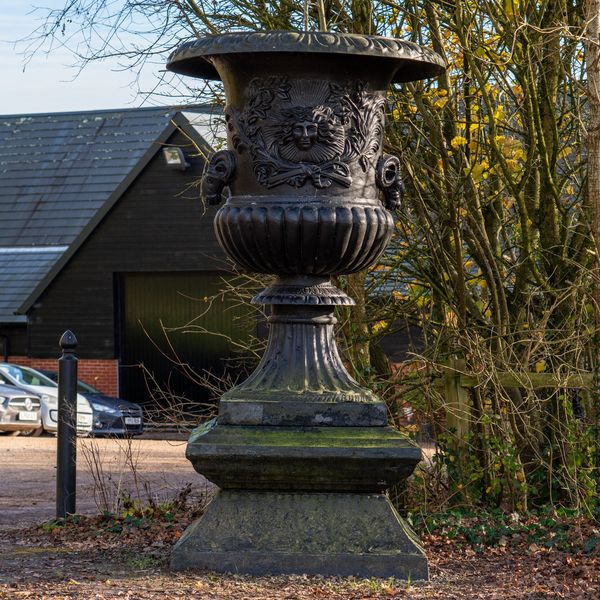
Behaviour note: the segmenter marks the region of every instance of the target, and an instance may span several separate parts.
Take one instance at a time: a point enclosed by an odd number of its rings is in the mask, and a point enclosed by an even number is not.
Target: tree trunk
[[[600,44],[600,0],[586,0],[585,9],[585,18],[587,26],[585,47],[589,102],[588,109],[587,137],[586,141],[587,149],[587,186],[588,204],[592,210],[592,232],[594,240],[595,258],[593,273],[594,288],[593,293],[595,320],[595,337],[596,345],[595,349],[596,389],[592,396],[591,408],[593,413],[589,416],[595,421],[597,438],[596,450],[596,463],[600,463],[600,452],[598,448],[600,444],[600,400],[600,362],[598,358],[600,343]]]

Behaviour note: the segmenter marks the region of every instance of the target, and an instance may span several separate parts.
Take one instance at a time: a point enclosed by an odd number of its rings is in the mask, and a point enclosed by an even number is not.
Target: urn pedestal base
[[[232,426],[214,420],[193,431],[185,454],[197,471],[222,488],[202,517],[188,528],[174,549],[171,562],[172,569],[207,569],[255,574],[312,574],[369,577],[394,577],[415,580],[428,578],[427,560],[415,535],[400,517],[382,491],[408,478],[421,458],[421,450],[405,436],[390,427],[314,427]]]
[[[427,559],[414,534],[398,514],[384,495],[375,493],[314,493],[222,490],[212,502],[204,515],[187,529],[173,550],[170,563],[173,570],[208,569],[220,572],[238,572],[258,575],[275,574],[316,574],[328,576],[391,577],[413,581],[428,579]]]

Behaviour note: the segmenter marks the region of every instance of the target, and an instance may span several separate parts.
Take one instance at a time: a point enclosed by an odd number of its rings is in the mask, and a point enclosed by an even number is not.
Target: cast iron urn
[[[207,37],[184,44],[171,55],[167,68],[180,74],[223,81],[227,99],[225,114],[229,148],[215,153],[207,164],[202,187],[205,200],[216,205],[227,199],[215,216],[215,230],[220,244],[241,270],[276,275],[273,283],[252,301],[270,305],[268,347],[252,376],[221,396],[218,418],[192,432],[186,452],[195,469],[221,488],[203,517],[190,526],[174,548],[171,564],[174,569],[200,568],[251,573],[288,573],[427,578],[427,559],[416,538],[383,494],[386,489],[408,478],[421,458],[420,449],[388,425],[385,403],[349,375],[339,355],[334,338],[334,306],[353,304],[353,300],[331,283],[331,276],[353,273],[372,265],[384,250],[394,230],[394,210],[402,200],[398,158],[383,153],[386,91],[391,84],[439,75],[444,69],[441,57],[412,43],[382,37],[324,32],[239,32]]]

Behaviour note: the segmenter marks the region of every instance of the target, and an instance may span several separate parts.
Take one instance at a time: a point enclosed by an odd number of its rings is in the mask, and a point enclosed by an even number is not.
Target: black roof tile
[[[213,112],[213,107],[188,107],[184,109],[159,107],[152,108],[45,114],[0,116],[0,322],[12,322],[24,319],[14,314],[32,294],[67,250],[120,188],[135,167],[153,148],[160,149],[159,139],[177,115],[183,115],[186,120]],[[203,125],[200,117],[200,125],[194,124],[193,129],[201,134]]]

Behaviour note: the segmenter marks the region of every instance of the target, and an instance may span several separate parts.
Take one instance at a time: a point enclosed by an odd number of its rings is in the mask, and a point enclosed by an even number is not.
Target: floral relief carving
[[[334,184],[349,188],[352,182],[351,166],[356,162],[364,174],[376,165],[382,144],[384,124],[384,93],[370,91],[364,83],[354,81],[342,85],[329,82],[310,80],[295,80],[291,82],[284,76],[252,79],[247,92],[247,102],[242,112],[230,106],[226,110],[226,119],[232,135],[233,146],[240,153],[249,152],[252,159],[255,176],[262,185],[269,189],[282,185],[301,187],[310,182],[317,189],[327,188]],[[315,104],[306,104],[309,97]]]

